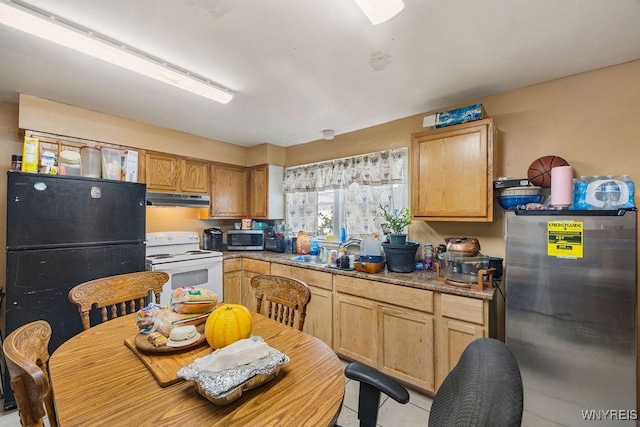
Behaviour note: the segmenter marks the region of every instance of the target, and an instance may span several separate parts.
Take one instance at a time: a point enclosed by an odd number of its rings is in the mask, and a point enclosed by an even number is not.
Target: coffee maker
[[[223,233],[220,228],[212,227],[214,228],[205,229],[203,232],[203,250],[219,251],[223,251]]]

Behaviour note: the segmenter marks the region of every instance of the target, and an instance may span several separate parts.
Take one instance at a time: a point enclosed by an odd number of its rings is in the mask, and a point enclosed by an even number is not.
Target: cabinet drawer
[[[302,281],[309,285],[329,290],[333,289],[332,273],[321,272],[311,269],[283,265],[281,264],[273,263],[271,269],[271,274],[292,277]]]
[[[270,263],[265,261],[253,260],[254,259],[243,258],[243,270],[261,274],[270,274]]]
[[[379,282],[336,275],[334,278],[336,290],[341,293],[350,294],[391,304],[430,313],[433,313],[433,292],[429,291]]]
[[[441,312],[442,316],[474,323],[484,325],[484,300],[445,294],[441,294]]]
[[[223,260],[223,271],[226,272],[237,271],[242,269],[242,261],[241,257],[236,259]]]

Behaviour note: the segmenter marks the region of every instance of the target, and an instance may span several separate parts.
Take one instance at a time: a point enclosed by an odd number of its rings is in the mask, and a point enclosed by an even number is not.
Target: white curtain
[[[308,165],[286,168],[284,172],[284,193],[316,191],[330,189],[343,189],[354,183],[362,185],[378,186],[386,184],[405,182],[405,166],[407,152],[407,148],[378,152],[347,158]]]
[[[284,191],[287,196],[287,208],[286,220],[291,229],[313,231],[317,229],[318,214],[317,209],[317,192],[329,189],[344,189],[344,205],[346,224],[350,235],[359,234],[368,234],[380,231],[381,218],[378,206],[382,204],[394,207],[394,200],[397,196],[399,185],[406,183],[407,148],[401,148],[308,165],[286,168],[284,172]]]
[[[286,219],[287,229],[299,231],[313,231],[317,230],[318,213],[317,200],[317,192],[313,191],[307,192],[298,192],[286,194]]]

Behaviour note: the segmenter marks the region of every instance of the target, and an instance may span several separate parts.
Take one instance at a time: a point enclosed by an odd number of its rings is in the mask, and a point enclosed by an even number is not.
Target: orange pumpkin
[[[236,304],[224,304],[213,311],[208,317],[205,326],[205,336],[208,343],[212,348],[217,349],[224,347],[236,341],[249,337],[252,329],[252,316],[249,310],[242,305]]]

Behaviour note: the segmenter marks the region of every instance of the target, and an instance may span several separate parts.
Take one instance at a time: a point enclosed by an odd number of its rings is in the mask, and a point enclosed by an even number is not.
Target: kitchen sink
[[[321,266],[326,266],[326,263],[322,262],[322,261],[318,256],[314,255],[297,255],[299,256],[292,257],[291,260],[303,263],[309,264],[313,264]]]

